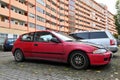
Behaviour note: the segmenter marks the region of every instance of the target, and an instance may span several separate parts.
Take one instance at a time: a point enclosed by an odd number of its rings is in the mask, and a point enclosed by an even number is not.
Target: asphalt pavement
[[[120,51],[117,52],[113,57],[110,63],[111,64],[109,64],[105,66],[92,66],[85,70],[76,70],[70,67],[70,65],[62,63],[46,61],[38,60],[27,60],[24,62],[19,62],[21,63],[15,62],[14,57],[13,57],[11,52],[4,52],[0,51],[0,80],[120,80]]]

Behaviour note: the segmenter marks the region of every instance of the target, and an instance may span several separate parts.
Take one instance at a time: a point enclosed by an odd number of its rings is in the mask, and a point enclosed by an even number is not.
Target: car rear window
[[[108,38],[107,34],[104,32],[90,32],[90,39],[103,38]]]
[[[79,33],[71,34],[69,35],[76,39],[89,39],[89,35],[88,32],[84,32],[86,33]]]

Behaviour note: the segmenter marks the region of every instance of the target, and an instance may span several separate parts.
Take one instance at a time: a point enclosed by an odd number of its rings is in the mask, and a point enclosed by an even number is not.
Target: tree
[[[116,4],[117,14],[120,14],[120,0],[117,0]]]
[[[120,34],[120,0],[117,0],[116,4],[117,14],[114,16],[116,28],[118,32],[119,36]]]

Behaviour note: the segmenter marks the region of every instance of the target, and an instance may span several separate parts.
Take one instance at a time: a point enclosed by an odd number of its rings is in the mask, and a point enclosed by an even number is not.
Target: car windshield
[[[76,40],[74,39],[70,36],[66,35],[68,34],[62,34],[64,33],[60,34],[62,33],[51,32],[60,38],[61,40],[69,42],[74,41]]]

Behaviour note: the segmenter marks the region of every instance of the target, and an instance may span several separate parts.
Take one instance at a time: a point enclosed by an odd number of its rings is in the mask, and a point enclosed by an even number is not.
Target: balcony
[[[13,11],[11,11],[11,17],[17,19],[24,21],[27,21],[27,16],[23,15],[20,14]]]
[[[50,9],[46,8],[46,12],[51,13],[52,11]]]
[[[35,8],[28,8],[28,11],[33,14],[35,14]]]
[[[9,9],[5,8],[1,8],[0,6],[0,11],[1,13],[0,14],[5,16],[9,16]]]
[[[51,29],[57,30],[57,27],[53,25],[51,25]]]
[[[78,25],[74,25],[76,26],[74,27],[78,29],[80,27]]]
[[[45,23],[37,20],[36,23],[38,25],[45,26]]]
[[[65,22],[65,26],[67,26],[68,28],[69,24]]]
[[[61,17],[59,18],[64,20],[65,17],[63,16],[59,16]]]
[[[46,19],[50,21],[51,19],[51,17],[46,15]]]
[[[28,22],[34,23],[35,25],[35,18],[28,17]]]
[[[27,31],[27,27],[19,25],[13,24],[11,24],[11,28],[14,29]]]
[[[65,28],[63,27],[59,29],[61,31],[65,31]]]
[[[40,16],[44,18],[45,18],[45,14],[43,14],[40,12],[36,11],[36,15]]]
[[[68,14],[68,12],[66,11],[64,11],[67,16]]]
[[[46,23],[46,27],[49,28],[51,28],[51,24],[50,23]]]
[[[52,17],[50,21],[56,23],[57,23],[57,20],[53,18]]]
[[[60,10],[60,13],[64,14],[64,10]]]
[[[28,0],[28,2],[34,5],[35,5],[36,1],[34,0]]]
[[[36,3],[37,6],[44,10],[45,10],[45,7],[42,5],[38,3]]]
[[[64,8],[64,4],[60,4],[60,7]]]
[[[69,5],[68,0],[64,0],[64,3],[68,5],[68,3]]]
[[[33,28],[30,27],[28,28],[29,32],[33,32],[37,29]]]
[[[51,0],[58,5],[59,5],[59,4],[58,0]]]
[[[0,21],[0,27],[2,27],[9,28],[9,23]]]
[[[46,4],[48,5],[52,5],[51,4],[50,2],[46,0]]]
[[[51,7],[55,9],[56,11],[57,7],[58,6],[55,6],[52,4],[51,3]],[[56,1],[57,0],[55,0],[55,1]]]
[[[65,23],[64,22],[60,22],[60,25],[64,25]]]
[[[55,12],[51,11],[51,14],[55,16],[57,16],[57,14]]]
[[[68,32],[69,31],[68,28],[65,27],[65,32]]]
[[[1,1],[6,3],[9,4],[9,0],[1,0]]]
[[[15,0],[12,0],[11,5],[12,5],[25,11],[27,11],[27,6],[26,5],[19,2]]]
[[[69,20],[68,17],[65,17],[65,20],[68,21]]]
[[[69,11],[68,6],[65,6],[64,7],[67,11],[68,9]]]

